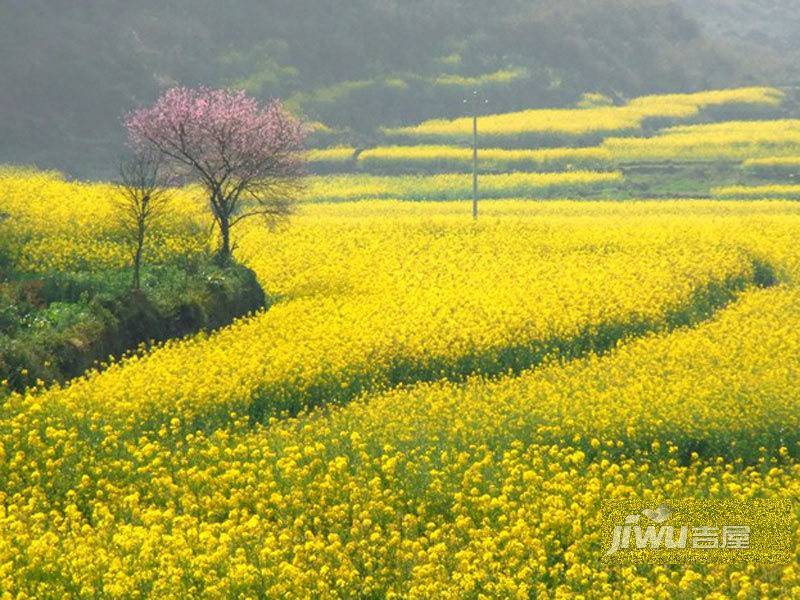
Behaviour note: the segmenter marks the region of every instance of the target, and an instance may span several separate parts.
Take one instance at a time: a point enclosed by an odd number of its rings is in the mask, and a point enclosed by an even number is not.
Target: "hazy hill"
[[[737,49],[751,57],[758,56],[766,58],[766,62],[762,63],[765,67],[773,65],[779,69],[778,76],[787,82],[796,83],[800,76],[800,6],[797,0],[680,0],[687,13],[700,22],[706,32],[719,42]]]
[[[716,87],[762,80],[756,71],[712,39],[671,0],[498,0],[489,3],[472,0],[177,0],[85,0],[75,3],[40,0],[3,0],[0,7],[0,162],[22,162],[63,169],[82,176],[106,175],[121,147],[120,115],[137,104],[151,101],[162,88],[175,84],[239,85],[262,97],[282,96],[310,117],[348,131],[351,139],[368,139],[377,125],[415,122],[433,116],[453,116],[463,110],[461,98],[476,85],[486,90],[493,111],[540,105],[562,105],[575,101],[582,92],[596,90],[623,96],[648,92]]]

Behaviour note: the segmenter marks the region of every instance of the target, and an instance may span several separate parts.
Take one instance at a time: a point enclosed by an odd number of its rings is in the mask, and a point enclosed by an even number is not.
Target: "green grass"
[[[47,383],[62,381],[78,375],[96,363],[135,349],[142,343],[159,341],[225,325],[237,317],[259,308],[265,304],[264,294],[251,271],[239,265],[220,268],[209,258],[184,265],[155,265],[146,267],[142,274],[142,289],[137,292],[131,290],[129,269],[86,272],[58,272],[42,274],[14,273],[5,268],[0,279],[0,383],[0,397],[9,390],[22,391],[40,381]]]

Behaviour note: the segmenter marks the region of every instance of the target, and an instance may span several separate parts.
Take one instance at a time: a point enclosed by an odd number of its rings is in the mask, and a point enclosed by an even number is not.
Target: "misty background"
[[[586,92],[601,92],[618,101],[645,93],[676,92],[752,84],[794,85],[800,78],[800,21],[794,0],[409,0],[26,0],[0,0],[0,162],[55,168],[84,179],[108,177],[125,142],[120,118],[132,108],[153,101],[162,89],[178,84],[239,87],[262,99],[280,97],[309,120],[325,123],[332,131],[317,136],[317,143],[370,144],[378,139],[377,128],[463,114],[463,94],[478,87],[491,99],[487,112],[574,104]]]

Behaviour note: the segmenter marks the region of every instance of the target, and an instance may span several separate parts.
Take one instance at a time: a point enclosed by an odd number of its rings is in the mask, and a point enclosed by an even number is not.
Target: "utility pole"
[[[474,90],[471,98],[463,99],[464,104],[471,104],[473,121],[473,200],[472,209],[473,219],[477,220],[478,216],[478,108],[481,103],[485,104],[489,101],[481,97],[478,90]]]

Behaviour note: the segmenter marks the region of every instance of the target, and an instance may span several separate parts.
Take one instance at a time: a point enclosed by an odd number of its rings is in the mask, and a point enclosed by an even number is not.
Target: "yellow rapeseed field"
[[[472,195],[472,176],[465,173],[444,173],[435,175],[412,175],[390,176],[364,175],[331,175],[311,178],[306,193],[307,200],[314,202],[330,202],[382,198],[409,200],[460,200]],[[485,198],[539,198],[581,196],[598,193],[618,186],[623,180],[622,173],[615,171],[572,171],[566,172],[531,173],[519,172],[482,175],[480,179],[481,196]]]
[[[0,225],[8,229],[18,246],[18,267],[25,271],[71,270],[81,268],[121,267],[129,263],[129,252],[121,241],[116,220],[113,200],[115,192],[110,184],[66,183],[58,173],[5,168],[0,171],[0,210],[11,217]],[[191,192],[182,192],[180,199],[176,198],[171,207],[172,219],[154,231],[154,241],[147,246],[148,260],[157,261],[178,255],[184,256],[204,251],[206,241],[198,234],[199,230],[208,229],[208,224],[203,222],[202,199]]]
[[[739,161],[755,157],[766,156],[797,155],[800,151],[800,120],[785,119],[764,121],[731,121],[709,124],[680,126],[669,128],[652,137],[630,137],[608,138],[602,143],[602,147],[610,152],[615,162],[664,161],[668,160],[715,161]]]
[[[539,109],[485,116],[481,118],[480,126],[481,136],[493,139],[533,136],[558,136],[567,138],[584,136],[632,133],[640,129],[645,119],[654,118],[683,120],[696,116],[705,108],[723,106],[758,106],[777,107],[783,99],[783,93],[773,88],[742,88],[738,89],[712,91],[693,94],[676,94],[638,98],[623,106],[607,106],[573,109]],[[472,133],[472,119],[467,117],[451,120],[430,120],[415,126],[387,129],[386,135],[408,138],[423,142],[466,140]]]
[[[332,146],[334,147],[315,149],[311,150],[306,153],[306,159],[312,164],[322,164],[329,163],[334,164],[346,162],[352,159],[356,148],[345,146]]]
[[[548,171],[573,170],[578,168],[601,169],[611,169],[611,153],[601,148],[592,147],[588,148],[555,148],[535,150],[510,150],[498,148],[479,149],[479,168],[488,171]],[[375,169],[442,171],[469,171],[472,167],[473,154],[471,148],[454,146],[385,146],[366,150],[360,154],[358,164],[368,170]]]
[[[60,387],[11,395],[0,404],[0,597],[207,598],[311,597],[462,598],[596,597],[781,598],[800,595],[799,561],[786,565],[611,566],[601,562],[600,501],[609,498],[796,498],[800,491],[800,316],[800,204],[786,201],[538,202],[505,199],[484,203],[480,221],[472,222],[467,201],[415,202],[364,199],[358,202],[302,203],[290,224],[271,232],[251,223],[237,233],[237,256],[253,269],[276,304],[217,333],[173,341]],[[0,211],[10,214],[2,229],[24,256],[30,247],[54,266],[119,262],[108,218],[109,186],[67,183],[53,176],[17,172],[0,181],[11,193],[0,197]],[[192,189],[175,192],[182,226],[164,234],[178,251],[203,245],[187,222],[205,231],[201,200]],[[366,199],[389,180],[357,177],[348,182]],[[312,186],[348,187],[343,178],[314,180]],[[90,210],[103,218],[80,220]]]
[[[758,176],[774,177],[775,176],[788,176],[791,178],[797,177],[800,173],[800,156],[796,155],[792,156],[769,156],[761,158],[752,158],[745,160],[742,164],[742,168],[744,172]]]
[[[726,199],[762,199],[767,198],[776,199],[800,199],[800,185],[772,184],[770,185],[738,185],[713,188],[711,193],[714,197]]]

